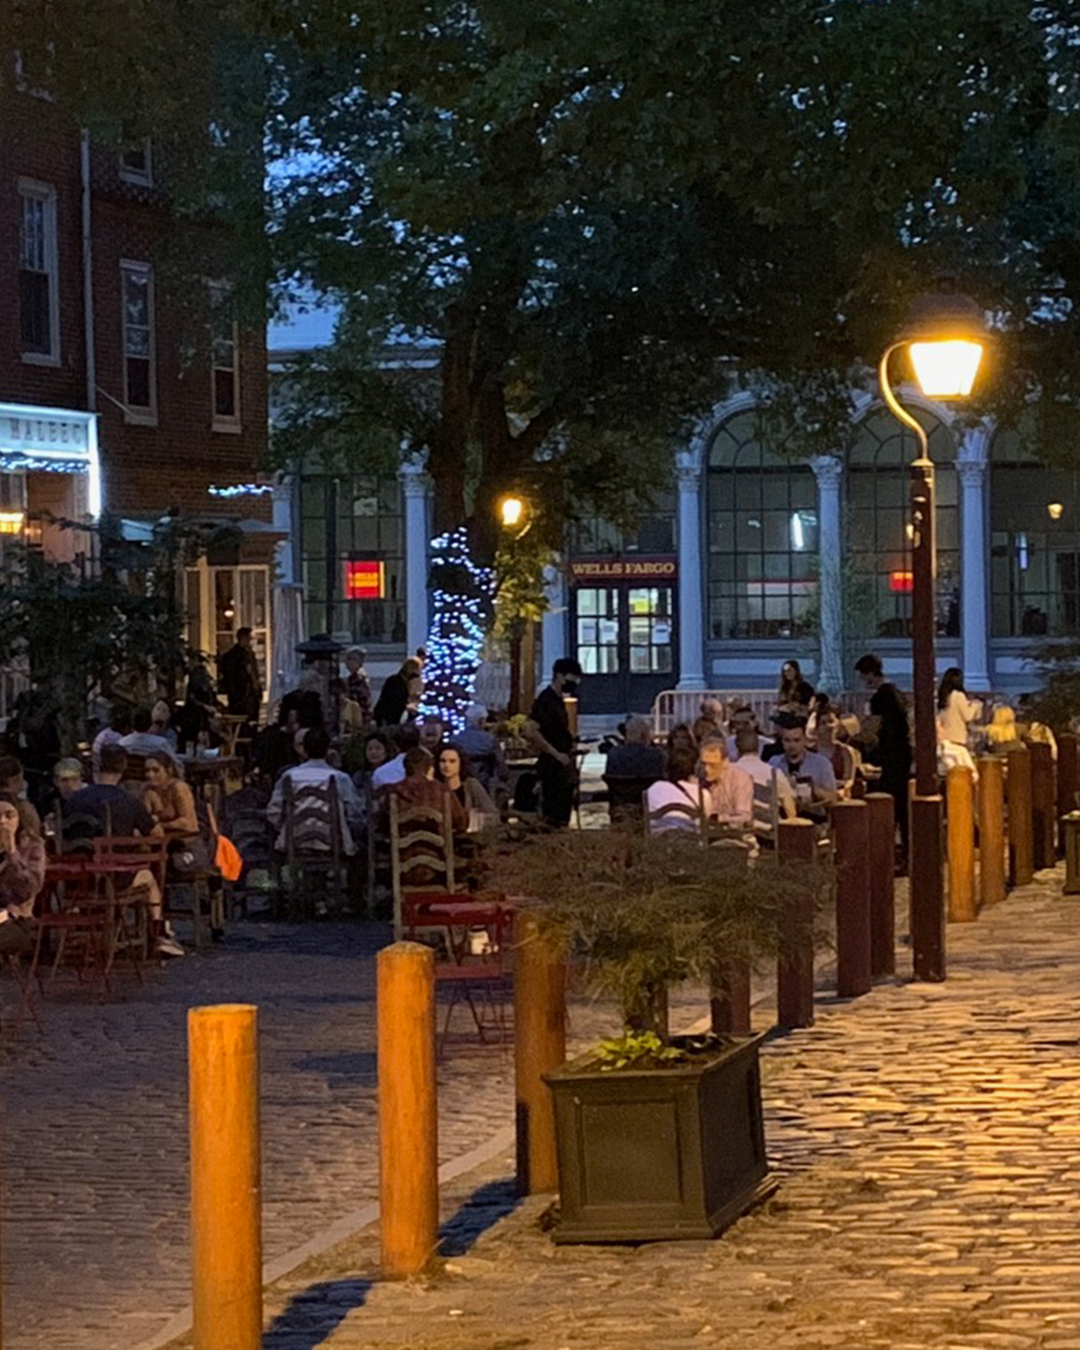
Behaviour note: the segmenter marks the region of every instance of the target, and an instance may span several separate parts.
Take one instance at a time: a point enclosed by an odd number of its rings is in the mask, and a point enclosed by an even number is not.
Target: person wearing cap
[[[372,694],[370,680],[365,668],[366,652],[362,647],[355,646],[348,649],[345,654],[345,663],[348,673],[345,680],[345,691],[347,698],[358,705],[364,726],[370,724],[372,717]]]

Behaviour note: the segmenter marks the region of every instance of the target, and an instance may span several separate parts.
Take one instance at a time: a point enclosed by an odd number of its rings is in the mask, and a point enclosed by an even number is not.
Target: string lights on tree
[[[433,612],[424,671],[424,690],[420,710],[421,716],[439,716],[456,734],[465,726],[465,712],[472,699],[475,679],[481,663],[487,621],[490,615],[494,590],[494,571],[478,565],[472,560],[465,526],[434,539],[431,548],[431,584]]]

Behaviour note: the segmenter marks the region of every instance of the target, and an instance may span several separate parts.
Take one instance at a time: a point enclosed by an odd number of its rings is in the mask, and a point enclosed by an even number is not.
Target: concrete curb
[[[264,1287],[279,1281],[308,1260],[321,1255],[358,1232],[378,1221],[380,1212],[378,1203],[373,1203],[343,1216],[313,1238],[264,1264],[263,1271]],[[442,1166],[439,1170],[440,1186],[481,1166],[515,1145],[515,1129],[510,1125],[479,1146]],[[191,1330],[193,1313],[190,1304],[173,1316],[152,1338],[136,1346],[132,1350],[161,1350]]]

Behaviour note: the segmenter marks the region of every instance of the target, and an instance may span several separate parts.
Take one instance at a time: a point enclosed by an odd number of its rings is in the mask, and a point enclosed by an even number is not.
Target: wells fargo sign
[[[674,558],[652,557],[581,557],[570,560],[570,578],[576,584],[595,582],[638,581],[647,582],[660,581],[673,582],[677,576],[677,562]]]

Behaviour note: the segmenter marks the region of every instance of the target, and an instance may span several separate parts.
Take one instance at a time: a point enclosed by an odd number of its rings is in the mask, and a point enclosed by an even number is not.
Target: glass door
[[[647,713],[659,692],[674,687],[676,677],[674,614],[674,591],[671,586],[613,587],[579,587],[574,593],[572,616],[573,653],[581,664],[585,677],[581,706],[583,713]]]

